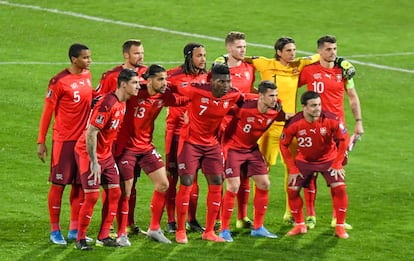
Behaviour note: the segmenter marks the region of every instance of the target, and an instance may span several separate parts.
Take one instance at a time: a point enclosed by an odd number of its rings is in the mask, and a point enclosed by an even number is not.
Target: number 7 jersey
[[[218,98],[213,96],[212,91],[212,87],[209,82],[205,84],[194,84],[183,87],[178,87],[178,92],[183,95],[188,96],[191,100],[188,109],[188,123],[183,126],[180,134],[182,139],[188,143],[206,146],[212,146],[218,144],[217,136],[220,125],[224,117],[240,98],[241,94],[238,89],[232,87],[223,97]]]

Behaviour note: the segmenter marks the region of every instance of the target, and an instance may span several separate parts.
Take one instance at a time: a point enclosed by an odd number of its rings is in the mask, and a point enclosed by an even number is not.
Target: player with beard
[[[121,175],[121,181],[122,195],[117,215],[118,229],[118,234],[125,238],[127,234],[126,228],[128,213],[129,200],[135,177],[143,170],[154,184],[154,189],[151,204],[151,222],[148,231],[146,232],[147,236],[161,243],[172,243],[169,239],[165,237],[160,227],[160,223],[165,203],[165,197],[169,186],[164,163],[160,154],[155,147],[152,141],[155,121],[164,106],[178,106],[185,105],[190,100],[186,97],[174,95],[171,89],[167,87],[167,74],[165,68],[159,65],[154,64],[148,67],[147,71],[143,76],[147,83],[141,86],[139,94],[128,101],[125,118],[116,142],[115,153],[117,162]]]

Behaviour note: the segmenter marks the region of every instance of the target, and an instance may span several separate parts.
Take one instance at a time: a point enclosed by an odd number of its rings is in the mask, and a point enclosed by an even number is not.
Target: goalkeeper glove
[[[214,62],[215,63],[222,63],[227,64],[228,57],[226,53],[225,55],[222,55],[216,58]]]
[[[342,76],[347,79],[352,79],[356,73],[355,68],[349,61],[341,57],[337,57],[335,60],[335,64],[340,66],[342,69]]]

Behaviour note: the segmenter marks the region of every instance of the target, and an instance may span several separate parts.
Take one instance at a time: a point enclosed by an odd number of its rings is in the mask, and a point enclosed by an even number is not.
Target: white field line
[[[392,53],[374,54],[360,54],[345,56],[348,58],[357,58],[374,57],[382,57],[399,56],[409,56],[414,55],[414,52],[401,52],[399,53]]]
[[[0,65],[70,65],[70,62],[47,62],[27,61],[0,61]],[[179,64],[183,63],[183,61],[145,61],[146,64]],[[115,64],[115,65],[123,63],[123,61],[105,62],[98,62],[92,61],[92,64],[106,65],[110,65]]]
[[[121,25],[123,26],[139,28],[143,29],[156,31],[178,35],[187,36],[195,38],[205,39],[213,41],[217,41],[221,42],[224,40],[220,37],[216,37],[198,34],[183,32],[159,27],[149,26],[133,23],[120,21],[97,17],[69,11],[64,11],[56,9],[44,8],[39,6],[22,4],[5,1],[0,1],[1,6],[2,5],[30,9],[40,11],[53,13],[75,17],[98,22]],[[407,69],[388,66],[365,62],[354,60],[350,60],[352,63],[367,66],[385,70],[389,70],[394,71],[414,74],[414,70]],[[248,42],[248,45],[262,48],[273,49],[274,46]],[[297,50],[297,53],[308,55],[313,53]]]

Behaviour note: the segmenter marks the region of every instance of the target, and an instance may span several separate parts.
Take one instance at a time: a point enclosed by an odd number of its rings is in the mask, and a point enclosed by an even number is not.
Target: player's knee
[[[230,184],[228,183],[226,187],[227,190],[233,193],[237,193],[240,187],[239,185],[235,184]]]
[[[168,181],[163,181],[161,182],[160,182],[156,184],[155,185],[155,190],[156,190],[163,193],[167,191],[169,187],[169,185]]]
[[[195,176],[189,175],[180,175],[180,184],[184,185],[185,186],[189,186],[193,185],[194,177]]]
[[[270,186],[270,181],[268,180],[264,180],[262,181],[256,182],[257,189],[258,188],[262,190],[269,190]]]
[[[222,183],[222,176],[220,175],[206,175],[208,184],[211,185],[221,185]]]

